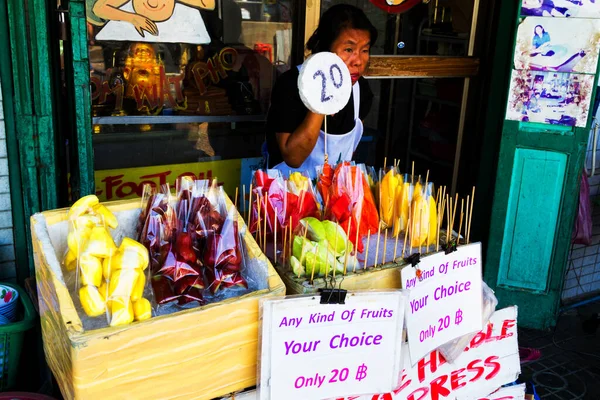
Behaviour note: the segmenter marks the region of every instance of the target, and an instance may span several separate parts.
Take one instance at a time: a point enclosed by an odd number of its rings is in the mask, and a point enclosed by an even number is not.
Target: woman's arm
[[[287,165],[293,168],[299,168],[313,150],[317,142],[322,124],[324,119],[324,115],[318,114],[308,111],[306,116],[301,124],[295,129],[293,133],[276,133],[277,142],[284,160]]]
[[[154,35],[158,35],[158,29],[155,23],[147,18],[135,13],[131,13],[118,9],[130,0],[97,0],[93,7],[92,11],[100,18],[107,20],[125,21],[131,23],[142,37],[144,37],[144,30]]]
[[[180,3],[187,5],[191,7],[210,10],[214,10],[215,8],[215,0],[179,0]]]

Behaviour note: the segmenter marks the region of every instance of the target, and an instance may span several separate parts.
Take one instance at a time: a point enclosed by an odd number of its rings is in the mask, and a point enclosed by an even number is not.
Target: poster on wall
[[[591,18],[600,18],[600,2],[597,0],[522,0],[521,16],[528,16],[551,17]]]
[[[539,18],[533,17],[524,19],[519,26],[514,59],[515,69],[529,69],[539,71],[564,72],[595,73],[598,61],[598,55],[600,47],[600,20],[588,19],[580,19],[562,20],[550,18]]]
[[[588,116],[593,88],[594,76],[570,73],[560,73],[537,71],[518,71],[514,70],[512,74],[506,118],[510,120],[525,122],[532,122],[570,126],[585,127]]]
[[[211,40],[200,12],[200,10],[213,10],[215,6],[215,0],[86,0],[87,21],[91,24],[101,28],[94,38],[98,41],[117,41],[208,44]]]

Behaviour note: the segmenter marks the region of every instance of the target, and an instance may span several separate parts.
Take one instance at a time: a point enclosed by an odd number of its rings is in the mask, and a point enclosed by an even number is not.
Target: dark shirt
[[[267,149],[269,153],[269,169],[284,161],[276,139],[276,133],[293,133],[306,117],[308,110],[300,98],[297,82],[299,74],[299,70],[295,67],[282,74],[277,81],[272,91],[271,104],[267,119],[266,132]],[[354,105],[353,94],[345,107],[336,114],[327,118],[327,134],[346,134],[354,128]],[[366,80],[361,77],[358,82],[360,86],[360,102],[359,119],[364,119],[371,107],[373,99],[373,95]],[[322,125],[321,130],[325,130]]]

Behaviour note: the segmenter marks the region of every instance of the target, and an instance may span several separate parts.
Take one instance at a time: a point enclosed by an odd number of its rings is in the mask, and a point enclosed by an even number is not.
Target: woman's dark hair
[[[308,41],[306,47],[313,54],[326,51],[330,51],[334,42],[343,30],[350,29],[364,30],[369,32],[371,45],[375,44],[378,34],[378,32],[362,10],[356,7],[346,4],[339,4],[331,7],[323,13],[317,28]]]
[[[534,29],[534,34],[537,35],[537,29],[538,27],[542,29],[542,36],[545,32],[545,30],[543,26],[541,25],[537,25]]]

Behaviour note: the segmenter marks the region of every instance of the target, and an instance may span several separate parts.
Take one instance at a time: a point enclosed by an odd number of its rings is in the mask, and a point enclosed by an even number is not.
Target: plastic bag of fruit
[[[92,318],[106,315],[108,324],[112,326],[125,325],[137,320],[143,320],[151,317],[151,309],[149,301],[143,297],[146,279],[143,272],[148,266],[148,252],[141,244],[129,238],[124,238],[119,247],[115,245],[110,230],[118,227],[118,221],[114,214],[98,201],[97,196],[91,195],[82,198],[75,203],[68,212],[69,228],[67,239],[67,252],[63,263],[67,271],[75,271],[75,286],[78,291],[80,305],[87,316]]]
[[[196,228],[199,236],[203,238],[204,244],[202,252],[202,262],[205,268],[206,280],[206,287],[211,295],[219,297],[230,297],[240,295],[239,291],[248,289],[248,281],[246,275],[245,260],[242,236],[239,224],[239,215],[235,207],[226,208],[225,197],[222,187],[213,187],[210,188],[210,197],[215,205],[208,214],[198,216],[197,220],[198,224]],[[218,224],[211,224],[217,217],[216,212],[218,212]],[[206,218],[207,215],[213,217]]]
[[[199,239],[194,226],[195,215],[204,203],[210,203],[206,197],[207,185],[206,181],[197,181],[187,178],[177,180],[176,197],[173,202],[168,185],[163,187],[161,193],[157,193],[149,198],[144,226],[139,239],[149,251],[151,261],[150,278],[156,304],[160,306],[175,302],[182,306],[192,302],[204,304],[202,292],[205,286],[200,256]]]

